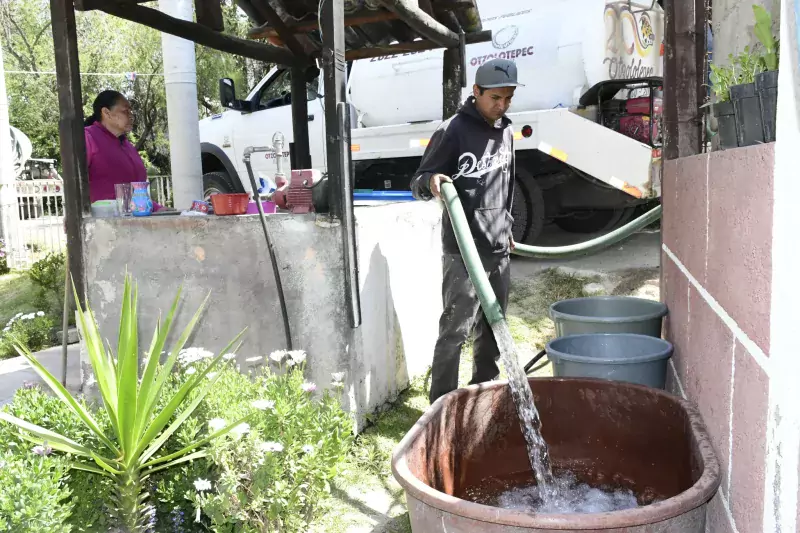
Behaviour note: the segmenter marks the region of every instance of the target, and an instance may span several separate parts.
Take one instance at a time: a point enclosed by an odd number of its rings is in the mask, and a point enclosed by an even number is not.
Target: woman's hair
[[[93,114],[87,118],[85,122],[85,126],[89,126],[96,122],[101,121],[102,115],[102,110],[106,108],[110,109],[120,102],[125,97],[120,93],[113,90],[106,90],[99,94],[94,101],[93,106]]]

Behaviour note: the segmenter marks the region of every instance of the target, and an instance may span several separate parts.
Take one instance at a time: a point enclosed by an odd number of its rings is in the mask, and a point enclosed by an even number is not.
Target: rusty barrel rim
[[[620,382],[613,385],[624,388],[637,389],[664,397],[681,405],[688,415],[692,434],[697,440],[696,445],[702,458],[703,468],[701,476],[691,487],[677,495],[657,503],[633,509],[601,513],[583,514],[533,514],[503,509],[501,514],[496,507],[475,503],[442,493],[425,484],[412,474],[405,460],[405,456],[413,442],[434,415],[450,397],[480,390],[490,390],[508,386],[506,380],[474,385],[454,391],[439,398],[422,416],[396,447],[392,459],[392,471],[395,478],[408,494],[423,503],[447,513],[478,521],[527,528],[574,530],[589,529],[593,530],[641,526],[656,523],[674,518],[708,503],[713,497],[720,485],[720,467],[709,435],[697,408],[688,401],[661,390],[631,383]],[[588,378],[529,378],[529,382],[544,381],[596,384],[609,384],[607,380]]]

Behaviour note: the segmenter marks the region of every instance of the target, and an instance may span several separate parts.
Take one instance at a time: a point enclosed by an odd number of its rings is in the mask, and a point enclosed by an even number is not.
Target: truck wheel
[[[214,194],[227,194],[236,192],[230,181],[230,178],[227,173],[218,171],[210,172],[203,175],[204,199],[206,201],[210,201],[210,196]]]
[[[631,213],[628,208],[621,208],[619,209],[607,209],[587,210],[574,213],[567,216],[556,218],[555,221],[556,225],[563,230],[572,233],[585,233],[606,232],[615,229],[625,216],[629,219]]]
[[[515,181],[514,201],[512,207],[512,216],[514,220],[512,231],[515,242],[526,244],[535,241],[543,230],[545,219],[544,199],[540,188],[534,179],[518,172]]]

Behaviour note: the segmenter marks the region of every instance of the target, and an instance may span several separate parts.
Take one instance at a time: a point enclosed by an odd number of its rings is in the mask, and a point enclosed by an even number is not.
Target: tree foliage
[[[128,97],[132,105],[135,123],[131,138],[144,158],[156,171],[169,172],[169,152],[166,102],[160,32],[98,12],[78,12],[76,17],[84,112],[88,117],[94,97],[104,89],[118,90]],[[25,133],[34,144],[34,157],[60,159],[58,133],[59,114],[49,0],[0,0],[0,41],[3,47],[11,123]],[[218,79],[231,76],[239,87],[245,87],[253,72],[263,73],[268,66],[196,45],[196,63],[199,113],[201,118],[220,111],[218,96]],[[224,4],[225,32],[244,37],[249,27],[248,18],[229,0]]]

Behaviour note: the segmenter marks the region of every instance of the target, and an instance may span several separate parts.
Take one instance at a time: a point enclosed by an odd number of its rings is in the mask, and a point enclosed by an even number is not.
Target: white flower
[[[291,367],[295,366],[296,362],[292,359],[290,358],[286,360],[286,363],[287,367]]]
[[[261,443],[259,447],[261,451],[266,453],[277,452],[281,452],[285,449],[280,443],[274,442],[265,442]]]
[[[306,454],[310,454],[314,452],[314,447],[311,445],[305,445],[302,447],[302,451]]]
[[[210,481],[200,478],[194,481],[194,486],[198,492],[207,491],[211,490],[212,487]]]
[[[216,432],[226,427],[227,423],[224,419],[220,418],[214,418],[210,420],[209,419],[208,424],[209,428],[212,432]]]
[[[179,353],[178,358],[181,365],[186,366],[202,360],[211,358],[215,355],[211,352],[202,348],[197,348],[191,347],[183,350]]]
[[[192,367],[189,368],[185,370],[185,372],[186,375],[192,375],[196,373],[196,368]]]
[[[13,319],[17,319],[23,316],[23,313],[19,312],[21,313],[19,313],[13,317],[15,318]]]
[[[219,373],[215,372],[209,372],[206,377],[208,378],[206,379],[214,379],[214,377]]]
[[[304,392],[311,393],[315,391],[317,387],[315,383],[310,382],[306,382],[302,384],[302,389]]]
[[[292,361],[296,364],[301,364],[306,361],[307,355],[303,350],[296,350],[288,352],[288,354]]]
[[[332,378],[334,383],[342,383],[345,377],[345,372],[338,372],[332,374]]]
[[[223,359],[227,361],[228,361],[232,360],[236,358],[236,354],[232,353],[228,353],[228,354],[223,355]]]
[[[250,425],[247,423],[242,423],[232,429],[231,433],[234,437],[239,438],[246,434],[250,431]]]
[[[42,311],[40,311],[36,313],[36,316],[41,317],[45,316],[45,313]]]
[[[255,408],[261,410],[274,410],[275,402],[270,400],[261,399],[263,400],[257,400],[252,402],[251,405]]]
[[[282,361],[286,355],[287,352],[279,350],[280,351],[275,351],[270,354],[269,357],[271,361],[278,363],[282,362]]]

